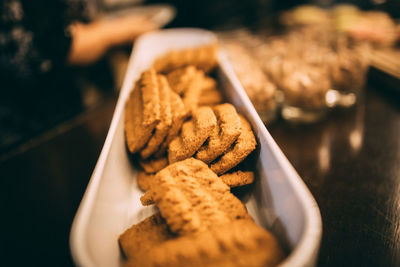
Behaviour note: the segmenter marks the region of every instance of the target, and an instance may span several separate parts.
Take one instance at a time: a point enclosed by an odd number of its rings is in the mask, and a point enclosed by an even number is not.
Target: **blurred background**
[[[1,254],[5,266],[73,266],[68,241],[70,226],[103,145],[107,133],[135,39],[144,33],[162,28],[197,27],[208,29],[216,34],[246,92],[272,135],[312,192],[320,207],[324,226],[319,266],[398,266],[400,262],[400,201],[398,197],[400,188],[400,0],[331,1],[213,0],[192,1],[90,0],[0,0],[0,162],[2,223]]]

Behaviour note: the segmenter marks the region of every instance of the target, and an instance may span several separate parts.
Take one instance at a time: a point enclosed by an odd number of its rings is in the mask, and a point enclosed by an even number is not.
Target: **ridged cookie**
[[[219,177],[222,181],[230,187],[235,187],[242,186],[250,184],[254,182],[254,173],[250,171],[235,171],[237,172],[227,173],[226,173]]]
[[[214,106],[223,102],[224,98],[221,92],[217,89],[213,88],[214,89],[203,89],[201,93],[198,101],[198,105],[201,106]]]
[[[139,151],[147,142],[150,138],[152,133],[158,122],[158,120],[153,120],[152,124],[144,125],[143,122],[143,104],[141,94],[142,94],[141,89],[139,83],[137,83],[134,89],[131,93],[126,103],[125,108],[124,128],[128,149],[131,153],[135,153]]]
[[[142,124],[145,126],[152,125],[156,121],[158,122],[160,119],[160,104],[159,85],[156,73],[154,69],[150,69],[143,72],[139,81],[140,87],[142,92],[141,97],[142,95],[142,107],[143,111]]]
[[[207,72],[213,69],[217,64],[217,56],[218,48],[216,44],[200,46],[183,50],[176,51],[172,51],[159,58],[154,62],[153,66],[157,72],[168,73],[176,69],[191,65],[193,65],[197,68]]]
[[[190,157],[197,151],[212,133],[217,124],[216,118],[211,108],[207,107],[201,107],[194,113],[192,119],[184,123],[183,123],[180,135],[174,138],[170,143],[168,147],[168,157],[169,163],[173,163]]]
[[[153,183],[150,190],[146,191],[144,198],[153,200],[158,207],[163,217],[166,221],[171,231],[178,234],[186,234],[205,230],[215,225],[228,223],[240,219],[246,219],[250,218],[244,205],[230,192],[230,188],[203,162],[192,158],[190,158],[170,165],[155,175]]]
[[[275,266],[283,259],[284,254],[274,236],[250,220],[238,220],[230,223],[210,227],[207,231],[171,238],[164,230],[163,226],[156,222],[156,228],[149,231],[147,235],[135,229],[130,229],[123,235],[132,237],[129,243],[120,238],[120,242],[124,252],[130,255],[125,266],[146,266],[150,267],[161,266],[182,267],[186,266],[201,267],[206,266],[221,267],[270,267]],[[155,237],[147,237],[154,232]]]
[[[158,75],[157,79],[158,83],[160,108],[160,122],[156,125],[154,134],[152,136],[149,140],[145,147],[140,151],[140,156],[144,159],[149,157],[158,150],[160,146],[167,136],[172,123],[172,117],[170,96],[171,90],[166,79],[164,75]]]
[[[163,157],[159,158],[150,158],[145,160],[141,159],[139,159],[139,163],[142,168],[143,168],[145,172],[151,174],[151,173],[155,173],[162,169],[168,165],[168,160],[166,157]]]
[[[127,229],[124,233],[120,235],[119,239],[119,243],[123,253],[126,258],[130,261],[138,261],[138,256],[142,255],[153,248],[153,247],[161,244],[175,236],[170,233],[166,224],[164,220],[159,213],[158,213],[147,218],[141,222]]]
[[[172,120],[172,124],[170,128],[167,136],[163,143],[160,145],[159,149],[155,154],[156,157],[160,157],[164,155],[170,142],[178,135],[184,121],[187,118],[188,114],[185,108],[181,98],[175,92],[171,91],[170,97],[172,114],[173,119]]]
[[[243,116],[239,114],[240,119],[241,123],[241,133],[231,149],[229,150],[223,155],[214,163],[211,164],[211,169],[219,175],[221,175],[234,167],[244,160],[256,147],[257,143],[253,132],[249,123]]]
[[[218,105],[213,108],[215,114],[217,119],[217,126],[207,141],[197,152],[195,157],[199,159],[208,164],[229,149],[239,136],[241,132],[240,118],[236,111],[235,107],[230,104],[226,103],[224,104]]]
[[[149,174],[143,171],[140,171],[137,176],[137,182],[140,189],[144,191],[149,190],[153,181],[154,176],[153,174]]]
[[[198,71],[194,66],[191,65],[180,69],[177,69],[171,72],[166,76],[169,83],[173,91],[180,95],[184,93],[189,86],[194,77],[197,75]]]

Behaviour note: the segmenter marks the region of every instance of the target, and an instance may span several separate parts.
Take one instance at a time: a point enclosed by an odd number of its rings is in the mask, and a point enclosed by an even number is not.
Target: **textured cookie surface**
[[[153,246],[161,245],[164,242],[173,237],[173,236],[169,231],[167,226],[164,220],[159,213],[151,216],[139,223],[131,227],[124,232],[119,238],[119,243],[125,257],[131,261],[135,261],[138,260],[138,256],[144,253],[153,248]]]
[[[139,84],[137,83],[133,91],[130,95],[126,103],[125,108],[125,112],[124,127],[127,145],[130,152],[135,153],[139,151],[147,142],[151,136],[153,130],[158,122],[157,120],[154,120],[152,124],[145,125],[141,122],[143,122],[143,106],[141,94],[141,89]]]
[[[143,171],[140,171],[137,176],[137,181],[139,188],[143,190],[144,191],[149,190],[153,181],[154,176],[153,174],[149,174]]]
[[[127,245],[124,251],[131,251],[126,266],[232,266],[237,267],[241,266],[266,267],[276,266],[282,260],[284,255],[275,238],[268,232],[258,226],[250,220],[238,220],[228,224],[224,224],[211,227],[208,231],[200,232],[166,240],[161,239],[166,237],[162,233],[160,238],[156,235],[157,239],[151,239],[152,248],[146,250],[147,244],[143,247],[138,248],[140,242],[135,240],[129,248]]]
[[[179,94],[182,98],[184,104],[188,112],[191,113],[198,107],[200,98],[204,90],[211,90],[216,87],[216,82],[211,78],[206,76],[204,72],[195,68],[194,66],[188,66],[182,69],[178,69],[168,74],[167,77],[172,90]]]
[[[173,91],[180,95],[183,94],[190,85],[192,80],[194,79],[197,74],[198,70],[193,66],[192,65],[179,69],[177,69],[171,72],[166,76],[169,83]]]
[[[146,173],[155,173],[162,169],[168,165],[168,160],[166,157],[163,157],[159,158],[150,158],[145,160],[141,159],[139,159],[139,163]]]
[[[182,234],[190,233],[205,230],[212,226],[220,224],[228,223],[235,220],[249,218],[245,206],[230,192],[230,188],[203,162],[190,157],[189,159],[172,164],[162,170],[155,175],[153,184],[146,194],[150,196],[158,207],[162,215],[172,232]]]
[[[195,75],[191,80],[188,86],[183,94],[182,99],[185,107],[188,112],[192,114],[198,107],[200,96],[204,87],[204,85],[206,77],[204,73],[199,71],[195,74]]]
[[[241,132],[240,118],[235,109],[231,104],[226,103],[219,105],[215,106],[213,109],[217,119],[217,126],[211,135],[206,143],[200,148],[196,154],[196,158],[201,160],[208,164],[229,149],[232,144],[236,141]]]
[[[198,105],[201,106],[207,106],[205,105],[213,106],[219,104],[220,104],[223,102],[224,98],[221,92],[218,90],[214,88],[212,89],[203,89],[201,93],[198,101]]]
[[[169,143],[178,135],[184,121],[187,117],[188,114],[185,108],[181,98],[175,92],[171,91],[170,93],[170,97],[171,105],[170,103],[172,114],[172,124],[170,128],[167,136],[163,143],[161,144],[159,149],[155,154],[156,158],[161,156],[165,153]]]
[[[231,187],[236,187],[250,184],[254,182],[254,173],[250,171],[235,171],[237,172],[227,173],[219,177],[226,184]]]
[[[142,93],[142,105],[143,112],[142,123],[144,126],[151,125],[155,122],[158,122],[160,119],[160,103],[159,86],[158,82],[157,75],[154,69],[150,69],[143,72],[139,81],[140,86]]]
[[[257,143],[254,134],[248,121],[241,115],[239,115],[241,124],[241,133],[231,149],[229,150],[214,163],[211,164],[211,169],[219,175],[221,175],[232,168],[237,165],[245,159],[256,147]]]
[[[207,72],[214,68],[217,64],[217,53],[218,47],[214,44],[210,45],[200,46],[183,50],[176,51],[172,51],[159,58],[155,61],[153,66],[157,72],[166,73],[170,72],[176,69],[191,65],[193,65],[197,68],[203,70]]]
[[[198,150],[211,134],[216,126],[217,122],[215,115],[211,108],[207,107],[201,107],[194,113],[192,119],[184,123],[183,123],[180,135],[173,139],[169,145],[168,150],[168,158],[170,163],[176,162],[190,157]]]
[[[250,171],[234,171],[236,172],[226,173],[219,177],[223,183],[232,188],[252,184],[254,181],[254,173]],[[143,171],[138,174],[138,183],[140,188],[144,191],[149,190],[154,179],[154,175],[144,173]],[[141,197],[141,201],[142,205],[146,206],[155,204],[150,194],[146,194]]]
[[[170,97],[170,92],[171,90],[165,77],[166,76],[159,75],[157,77],[159,93],[158,93],[160,101],[160,120],[155,129],[154,133],[144,148],[140,151],[140,155],[143,159],[147,158],[157,151],[167,135],[172,123],[172,117]]]

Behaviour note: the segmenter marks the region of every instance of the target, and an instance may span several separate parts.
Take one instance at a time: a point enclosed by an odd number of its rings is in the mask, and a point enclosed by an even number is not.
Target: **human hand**
[[[109,48],[119,45],[131,42],[141,34],[157,29],[157,26],[150,20],[143,16],[136,16],[128,15],[123,17],[108,19],[107,18],[96,21],[89,24],[76,23],[71,26],[72,42],[68,57],[68,63],[72,65],[88,65],[100,59]]]

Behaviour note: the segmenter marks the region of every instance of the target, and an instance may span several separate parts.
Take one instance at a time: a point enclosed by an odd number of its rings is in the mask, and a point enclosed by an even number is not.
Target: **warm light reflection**
[[[324,173],[329,170],[330,166],[330,152],[327,146],[321,146],[319,149],[318,153],[319,167],[321,171],[322,172]]]
[[[351,147],[353,151],[358,152],[361,147],[363,138],[362,135],[362,131],[358,130],[360,129],[356,129],[352,131],[351,131],[349,135],[349,142]]]
[[[326,102],[329,107],[331,107],[335,106],[335,105],[337,101],[339,96],[337,91],[335,90],[330,90],[326,93],[325,98]]]

